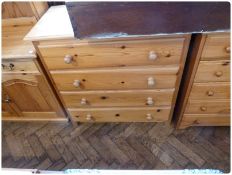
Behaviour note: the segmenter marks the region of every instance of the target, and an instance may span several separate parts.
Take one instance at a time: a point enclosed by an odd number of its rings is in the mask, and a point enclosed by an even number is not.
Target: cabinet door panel
[[[2,111],[5,112],[3,113],[8,115],[6,116],[22,116],[22,114],[19,108],[15,103],[6,92],[3,88],[2,93]]]
[[[40,88],[40,81],[41,75],[34,75],[34,80],[38,81],[37,82],[33,81],[28,81],[24,79],[17,79],[17,78],[9,80],[3,83],[4,88],[7,93],[12,100],[13,98],[14,103],[18,106],[20,110],[26,112],[45,111],[53,111],[47,102],[42,90]]]

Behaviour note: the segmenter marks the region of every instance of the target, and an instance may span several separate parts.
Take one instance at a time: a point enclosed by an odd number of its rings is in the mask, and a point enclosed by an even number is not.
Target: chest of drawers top
[[[2,59],[6,60],[15,59],[31,59],[36,58],[35,50],[31,41],[24,41],[23,39],[25,36],[31,29],[36,22],[36,19],[33,17],[24,17],[20,18],[2,19]]]

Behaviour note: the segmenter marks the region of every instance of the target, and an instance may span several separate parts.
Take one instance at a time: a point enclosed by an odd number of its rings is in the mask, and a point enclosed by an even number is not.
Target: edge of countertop
[[[67,39],[75,39],[73,29],[66,6],[67,5],[61,5],[57,6],[53,6],[48,9],[48,10],[40,19],[24,38],[24,40],[35,41],[48,40]]]

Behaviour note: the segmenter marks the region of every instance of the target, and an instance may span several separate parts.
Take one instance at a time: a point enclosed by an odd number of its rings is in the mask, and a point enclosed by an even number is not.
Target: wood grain
[[[180,125],[181,130],[182,129],[191,126],[225,126],[229,126],[230,124],[230,115],[228,114],[223,114],[225,115],[219,114],[185,114]]]
[[[12,115],[8,115],[4,112],[3,111],[3,116],[2,120],[4,121],[8,121],[25,122],[43,122],[47,121],[56,122],[67,122],[68,120],[67,118],[61,117],[56,114],[56,112],[22,112],[22,116],[24,117],[20,117]]]
[[[186,108],[185,113],[186,114],[230,114],[230,100],[221,100],[215,99],[217,100],[212,100],[208,101],[204,100],[199,101],[195,100],[189,101]]]
[[[122,89],[147,89],[174,88],[176,80],[176,74],[178,70],[178,67],[171,67],[165,66],[161,68],[156,68],[142,67],[126,69],[121,68],[107,69],[90,70],[84,69],[86,70],[68,71],[52,71],[51,73],[55,83],[58,89],[62,91],[90,90],[100,90],[107,89],[111,90]],[[149,76],[153,78],[155,82],[155,85],[150,87],[148,85],[148,80]],[[80,87],[75,87],[73,84],[75,80],[81,80]]]
[[[39,71],[37,67],[33,61],[31,60],[27,61],[29,60],[24,61],[20,60],[21,61],[15,60],[17,61],[13,60],[11,61],[9,60],[3,60],[2,63],[2,72],[5,73],[38,73]],[[13,69],[10,68],[10,65],[13,66]]]
[[[195,82],[229,82],[230,80],[230,61],[226,60],[222,60],[220,61],[200,61],[197,72],[195,76]]]
[[[224,99],[230,99],[230,84],[229,82],[221,83],[215,82],[211,82],[213,83],[194,83],[192,89],[192,90],[189,97],[190,100],[207,100]],[[208,95],[208,92],[211,91],[213,92],[213,95],[211,96]]]
[[[29,112],[34,111],[52,111],[52,109],[46,101],[38,86],[39,82],[37,81],[39,80],[36,76],[35,78],[38,83],[36,83],[28,81],[24,81],[19,79],[17,80],[13,80],[13,82],[12,83],[8,82],[5,82],[3,85],[5,90],[12,100],[17,104],[21,111]]]
[[[22,81],[36,83],[39,81],[36,79],[36,75],[40,75],[40,73],[36,72],[38,73],[32,73],[26,74],[28,73],[24,74],[25,73],[19,74],[14,74],[4,73],[2,76],[2,82],[5,82],[7,86],[7,84],[17,83],[17,81],[21,81],[24,82]]]
[[[160,122],[167,121],[169,116],[170,111],[170,107],[155,107],[151,108],[145,107],[136,107],[138,108],[128,107],[129,108],[123,107],[125,108],[93,108],[85,109],[81,108],[77,109],[68,109],[71,115],[74,119],[75,121],[88,122],[127,122],[131,121],[138,122]],[[86,119],[87,115],[91,115],[92,116],[92,120],[90,120],[90,121]],[[152,118],[151,120],[147,120],[147,114],[151,114]]]
[[[49,70],[68,69],[90,68],[111,67],[137,66],[150,65],[178,65],[180,61],[183,47],[184,38],[171,38],[155,39],[155,37],[152,41],[151,39],[145,40],[139,40],[129,39],[125,41],[105,42],[97,42],[81,43],[78,41],[74,44],[59,45],[59,44],[51,46],[45,45],[39,45],[40,52]],[[69,54],[72,58],[72,62],[68,64],[64,62],[64,57]],[[149,56],[150,52],[154,52],[158,57],[154,60],[149,60]]]
[[[16,59],[18,58],[23,59],[27,58],[29,59],[36,58],[35,50],[31,42],[29,41],[23,41],[24,36],[28,33],[36,21],[34,17],[26,17],[28,18],[8,19],[3,19],[2,21],[3,25],[2,30],[2,58],[5,59]]]
[[[84,91],[76,92],[64,91],[60,92],[65,103],[68,108],[87,107],[107,107],[128,106],[148,106],[147,101],[148,96],[149,97],[153,99],[154,105],[150,105],[153,106],[161,106],[166,105],[170,106],[174,91],[174,89],[166,89],[162,90],[119,90],[111,91],[113,90],[105,91],[107,90],[101,91]],[[82,105],[81,102],[82,99],[86,99],[87,102],[86,105]]]
[[[207,60],[222,59],[227,58],[225,59],[230,59],[230,52],[227,52],[226,49],[228,47],[230,47],[230,33],[220,33],[218,34],[213,34],[207,35],[206,41],[202,54],[202,60]]]
[[[156,123],[151,122],[141,123],[81,123],[77,127],[65,122],[2,122],[2,168],[15,168],[38,169],[41,174],[46,170],[50,171],[54,169],[61,171],[80,168],[87,169],[101,169],[146,170],[159,170],[198,169],[216,169],[226,173],[230,173],[230,127],[191,127],[184,130],[176,130],[162,122]]]
[[[37,20],[41,17],[48,8],[47,2],[42,2],[43,1],[39,2],[3,2],[2,5],[2,15],[3,19],[7,18],[11,18],[28,17],[36,17]]]

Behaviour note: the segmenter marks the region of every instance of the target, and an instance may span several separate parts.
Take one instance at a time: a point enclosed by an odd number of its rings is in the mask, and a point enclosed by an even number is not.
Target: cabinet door
[[[9,100],[9,104],[15,104],[19,110],[23,113],[24,112],[53,112],[52,108],[46,99],[46,94],[48,90],[44,89],[44,80],[42,76],[43,75],[29,75],[31,74],[23,75],[24,74],[19,75],[15,75],[9,74],[11,75],[3,75],[3,88],[6,95],[5,99],[8,98]]]
[[[4,116],[22,116],[22,114],[20,110],[13,100],[10,97],[3,88],[2,91],[2,111]]]

